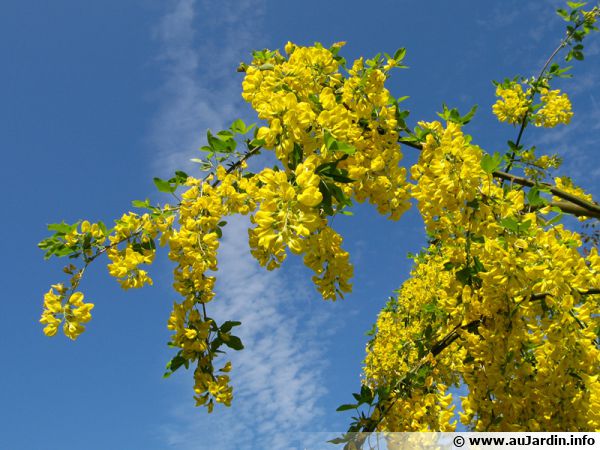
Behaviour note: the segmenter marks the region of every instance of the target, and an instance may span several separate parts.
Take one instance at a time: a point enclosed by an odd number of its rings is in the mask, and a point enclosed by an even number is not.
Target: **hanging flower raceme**
[[[84,324],[91,320],[91,316],[90,312],[93,308],[95,304],[83,302],[83,294],[80,292],[74,292],[67,298],[68,289],[62,284],[53,285],[44,297],[44,310],[40,322],[46,325],[43,332],[48,336],[54,336],[57,332],[59,326],[63,322],[63,331],[66,336],[74,341],[85,329]],[[65,303],[62,302],[66,299]]]
[[[463,134],[459,125],[449,121],[445,129],[440,122],[420,124],[429,131],[418,161],[411,169],[411,175],[416,182],[411,191],[413,197],[418,200],[418,206],[429,232],[442,233],[441,237],[445,238],[456,231],[459,226],[465,228],[473,211],[473,203],[480,195],[482,189],[490,194],[491,185],[486,174],[481,167],[482,152],[480,148],[471,144],[469,138]]]

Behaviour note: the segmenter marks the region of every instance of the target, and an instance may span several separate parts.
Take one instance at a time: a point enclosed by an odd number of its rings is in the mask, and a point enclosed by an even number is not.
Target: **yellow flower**
[[[496,89],[496,96],[500,97],[492,107],[493,113],[498,117],[499,121],[514,124],[521,123],[529,107],[529,102],[520,84],[515,83],[505,89],[499,85]]]
[[[554,90],[542,89],[541,94],[541,98],[543,106],[534,116],[534,122],[536,126],[542,126],[548,128],[552,128],[559,124],[568,124],[570,121],[573,115],[571,104],[567,94],[561,94],[559,90]]]

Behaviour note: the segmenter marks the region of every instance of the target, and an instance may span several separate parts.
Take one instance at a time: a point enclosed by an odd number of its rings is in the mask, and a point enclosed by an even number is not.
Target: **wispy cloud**
[[[155,118],[150,142],[158,153],[154,169],[165,175],[176,169],[187,168],[191,157],[198,156],[193,152],[203,144],[204,129],[222,129],[242,114],[243,102],[240,95],[242,76],[235,72],[239,62],[247,59],[251,50],[261,46],[261,38],[258,32],[264,10],[264,0],[223,0],[219,1],[171,0],[169,10],[156,30],[156,37],[160,46],[159,61],[165,77],[164,85],[159,95],[159,111]]]
[[[506,65],[515,66],[516,70],[526,69],[534,71],[539,69],[543,64],[546,54],[539,51],[551,53],[553,45],[558,44],[563,23],[553,11],[563,4],[558,0],[546,0],[542,2],[521,2],[517,0],[497,2],[482,19],[477,20],[477,24],[483,28],[491,30],[510,30],[499,44]],[[514,28],[526,29],[526,33],[513,33]]]
[[[317,431],[320,427],[318,418],[324,415],[319,403],[326,392],[324,387],[325,349],[329,337],[321,331],[329,314],[314,300],[317,295],[314,288],[281,272],[268,272],[258,266],[247,250],[247,219],[233,219],[226,227],[225,236],[219,255],[217,298],[209,305],[211,317],[218,321],[239,320],[244,324],[236,331],[246,346],[244,350],[230,355],[233,363],[232,381],[235,391],[234,405],[230,408],[218,407],[212,415],[193,407],[188,373],[175,379],[182,383],[181,396],[173,407],[171,423],[165,424],[162,431],[169,447],[182,450],[205,448],[293,448],[295,439],[305,445],[299,434],[305,430]],[[178,0],[172,2],[157,31],[160,47],[160,64],[164,66],[165,82],[151,140],[158,150],[155,169],[163,172],[185,167],[195,148],[201,146],[205,128],[220,129],[244,112],[240,91],[241,76],[235,72],[237,64],[248,56],[250,50],[261,46],[259,33],[264,0],[208,1]]]

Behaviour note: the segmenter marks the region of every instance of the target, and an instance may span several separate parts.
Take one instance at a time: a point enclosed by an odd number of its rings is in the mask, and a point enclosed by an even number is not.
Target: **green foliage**
[[[491,174],[498,169],[503,159],[502,155],[497,152],[492,155],[484,154],[481,160],[481,167],[486,173]]]
[[[460,125],[465,125],[469,123],[474,116],[476,112],[478,107],[477,105],[473,106],[469,112],[465,115],[461,116],[459,112],[456,108],[449,109],[446,104],[443,104],[443,113],[437,113],[439,117],[447,121],[456,123]]]

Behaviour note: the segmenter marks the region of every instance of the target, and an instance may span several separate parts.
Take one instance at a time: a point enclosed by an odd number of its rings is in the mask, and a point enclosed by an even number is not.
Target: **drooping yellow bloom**
[[[63,306],[62,302],[68,290],[61,284],[53,286],[44,298],[44,310],[40,322],[46,325],[43,332],[48,336],[54,336],[56,333],[60,324],[64,321],[63,330],[66,336],[74,340],[86,329],[83,325],[91,320],[91,310],[95,305],[91,303],[83,303],[84,295],[80,292],[73,292]]]

